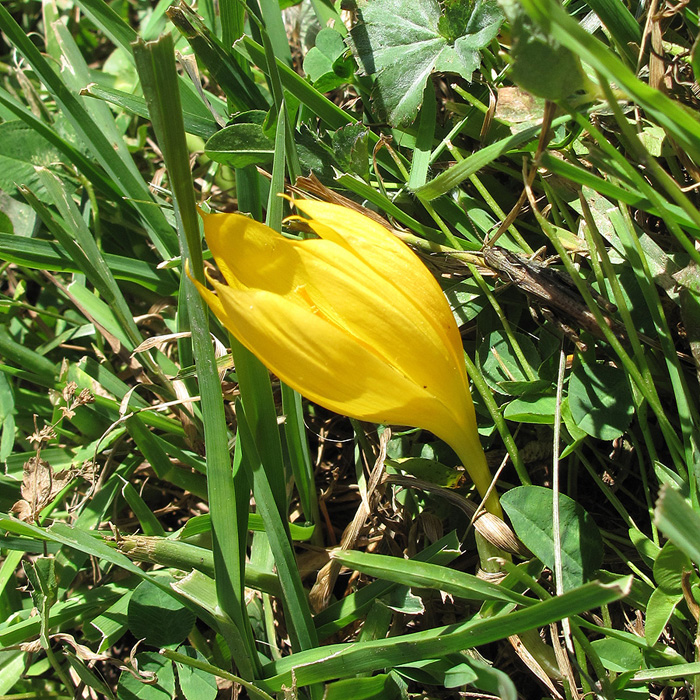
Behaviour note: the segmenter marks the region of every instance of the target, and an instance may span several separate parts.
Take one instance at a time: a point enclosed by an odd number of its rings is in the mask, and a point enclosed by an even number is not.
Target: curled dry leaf
[[[62,396],[66,404],[69,404],[72,400],[74,395],[77,388],[76,382],[70,380],[65,386],[62,392]]]
[[[88,647],[77,642],[72,635],[64,633],[51,634],[51,639],[70,645],[73,649],[77,657],[81,660],[89,663],[93,663],[97,661],[109,661],[118,664],[122,663],[117,660],[112,658],[109,654],[103,653],[102,654],[94,652]]]
[[[17,648],[26,653],[36,653],[42,650],[41,640],[37,639],[29,642],[20,643]]]
[[[77,469],[69,469],[54,473],[50,464],[37,455],[25,462],[23,469],[23,480],[21,490],[22,498],[12,506],[11,511],[18,518],[26,522],[35,521],[43,508],[54,499],[59,492],[80,473]]]
[[[56,434],[53,426],[46,424],[40,430],[36,426],[36,419],[35,421],[35,432],[30,435],[26,438],[29,442],[34,444],[35,446],[39,446],[52,440],[56,437]]]

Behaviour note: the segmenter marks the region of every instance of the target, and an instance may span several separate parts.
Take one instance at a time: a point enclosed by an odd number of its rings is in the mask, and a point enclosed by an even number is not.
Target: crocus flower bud
[[[475,414],[466,375],[461,339],[452,313],[439,285],[417,256],[383,226],[360,213],[338,205],[310,200],[295,200],[296,207],[310,218],[306,222],[318,239],[290,240],[262,224],[239,214],[204,214],[205,237],[227,285],[210,279],[214,292],[195,282],[201,295],[227,329],[285,383],[322,407],[359,420],[426,428],[454,448],[482,497],[490,484],[491,478],[477,432]],[[487,501],[487,509],[496,514],[501,513],[495,491]]]

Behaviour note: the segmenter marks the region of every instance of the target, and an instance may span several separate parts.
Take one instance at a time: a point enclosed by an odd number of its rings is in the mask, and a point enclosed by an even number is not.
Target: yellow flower
[[[353,210],[329,203],[303,200],[294,203],[309,218],[308,225],[319,238],[300,241],[287,239],[265,225],[238,214],[204,214],[204,226],[207,242],[227,285],[211,280],[214,292],[197,283],[199,292],[226,328],[284,382],[314,402],[340,414],[377,423],[409,425],[428,429],[454,448],[480,493],[485,494],[491,479],[477,431],[459,332],[441,288],[416,255],[380,224]],[[486,503],[489,510],[501,515],[495,492]]]

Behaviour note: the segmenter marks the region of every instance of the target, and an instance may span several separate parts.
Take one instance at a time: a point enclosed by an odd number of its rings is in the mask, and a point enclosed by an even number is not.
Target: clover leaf
[[[376,77],[371,97],[377,116],[386,119],[391,126],[405,126],[414,121],[421,103],[426,82],[432,73],[441,72],[455,73],[468,80],[481,63],[480,51],[497,35],[504,18],[495,0],[456,0],[447,4],[443,12],[437,0],[372,0],[359,11],[360,21],[350,33],[356,57],[364,73]]]

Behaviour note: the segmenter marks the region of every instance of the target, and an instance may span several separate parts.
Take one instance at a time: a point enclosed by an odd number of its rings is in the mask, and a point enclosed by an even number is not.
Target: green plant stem
[[[275,700],[272,697],[252,683],[241,677],[233,674],[206,662],[196,659],[190,657],[167,648],[160,649],[160,654],[169,659],[178,663],[205,671],[217,677],[237,683],[244,687],[254,700]]]
[[[683,448],[668,418],[659,398],[654,385],[649,383],[632,360],[613,331],[609,328],[602,313],[592,296],[590,291],[571,261],[566,250],[548,221],[542,217],[537,210],[536,215],[540,224],[555,248],[570,276],[594,317],[601,331],[620,359],[628,374],[645,397],[656,416],[670,450],[679,474],[687,479],[687,470],[684,464]]]
[[[228,443],[228,433],[224,413],[222,392],[209,331],[207,308],[192,284],[187,284],[185,293],[199,383],[206,445],[207,485],[212,528],[215,577],[218,604],[234,623],[227,641],[236,664],[243,676],[252,679],[260,673],[259,662],[244,602],[244,551],[242,544],[247,536],[237,504],[242,502],[241,484],[235,480]],[[169,175],[174,198],[182,258],[189,261],[194,278],[204,285],[202,250],[198,215],[196,210],[175,67],[172,35],[164,35],[158,41],[134,44],[134,53],[146,100]]]
[[[503,221],[507,218],[507,214],[503,210],[495,199],[484,185],[476,174],[469,175],[469,180],[474,186],[497,218],[498,220]],[[513,223],[506,229],[511,235],[520,248],[528,254],[532,254],[534,252],[530,246],[517,229]]]
[[[532,483],[527,472],[512,435],[494,399],[491,391],[477,367],[471,360],[466,352],[464,356],[468,374],[486,405],[507,450],[522,484],[527,485]]]
[[[501,323],[509,343],[521,366],[529,381],[537,381],[538,377],[527,360],[517,340],[509,322],[501,306],[493,293],[486,283],[478,269],[473,264],[467,263],[469,269],[476,282],[484,293],[497,315]]]
[[[598,145],[604,153],[648,200],[664,220],[666,225],[692,259],[700,265],[700,251],[696,250],[692,243],[685,234],[683,230],[676,222],[676,218],[668,213],[666,203],[659,195],[656,189],[649,184],[632,165],[624,155],[614,147],[604,135],[583,115],[578,113],[573,116],[579,124],[595,139]],[[691,222],[695,222],[697,211],[695,216],[690,217]]]

